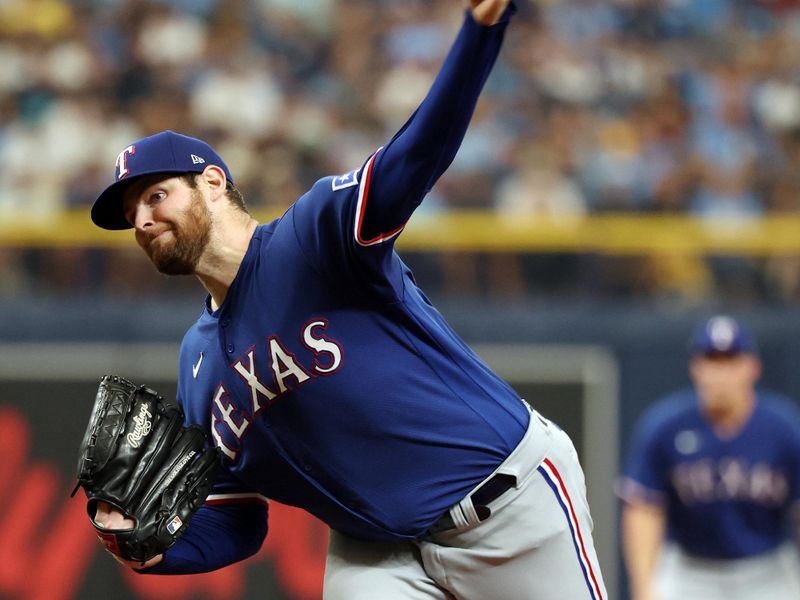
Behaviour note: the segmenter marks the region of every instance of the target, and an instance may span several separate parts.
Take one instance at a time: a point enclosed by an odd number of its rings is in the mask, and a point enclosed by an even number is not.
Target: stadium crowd
[[[208,139],[227,161],[252,209],[283,209],[322,175],[352,170],[402,124],[424,94],[458,25],[449,2],[417,0],[0,0],[0,217],[22,214],[35,220],[68,209],[87,208],[112,174],[109,159],[130,141],[164,128]],[[425,203],[423,211],[484,207],[519,219],[566,219],[615,210],[688,214],[711,219],[800,211],[800,2],[792,0],[543,0],[519,3],[521,11],[455,163]],[[591,289],[601,294],[661,294],[692,299],[719,292],[789,302],[800,299],[800,266],[797,259],[682,259],[650,257],[614,260],[575,255],[503,256],[418,257],[417,267],[453,291],[525,294],[532,290]],[[0,250],[0,263],[5,273],[0,296],[33,287],[104,287],[122,294],[132,269],[150,266],[122,251],[5,249]]]

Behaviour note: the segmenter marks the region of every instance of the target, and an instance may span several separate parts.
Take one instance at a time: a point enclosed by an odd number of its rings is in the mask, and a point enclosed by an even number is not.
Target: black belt
[[[491,511],[488,506],[492,502],[498,498],[507,491],[516,485],[516,476],[508,474],[497,473],[484,483],[469,496],[480,521],[484,521],[491,515]],[[427,533],[432,534],[456,528],[455,524],[449,510],[431,526]]]

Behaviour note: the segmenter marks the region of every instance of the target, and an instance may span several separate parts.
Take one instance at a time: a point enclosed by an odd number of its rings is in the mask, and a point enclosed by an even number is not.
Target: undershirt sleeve
[[[236,503],[232,504],[213,505],[204,504],[193,517],[188,526],[186,531],[166,553],[163,561],[154,567],[136,571],[143,574],[189,574],[209,572],[248,558],[259,550],[267,534],[267,506],[263,503]]]

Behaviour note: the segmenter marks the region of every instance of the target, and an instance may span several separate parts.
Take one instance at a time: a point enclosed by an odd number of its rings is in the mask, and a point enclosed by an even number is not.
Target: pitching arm
[[[413,212],[453,160],[463,139],[481,92],[499,53],[507,24],[516,9],[508,0],[472,0],[461,30],[427,96],[412,116],[387,145],[370,158],[362,171],[356,221],[356,241],[364,247],[390,240],[400,232]]]

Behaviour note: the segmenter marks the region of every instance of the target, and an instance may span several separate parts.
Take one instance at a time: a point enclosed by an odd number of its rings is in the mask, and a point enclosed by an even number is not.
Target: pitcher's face
[[[211,226],[211,214],[200,191],[189,186],[181,176],[154,175],[136,182],[125,192],[124,207],[126,219],[134,226],[137,241],[160,272],[171,275],[186,275],[194,273],[198,262],[209,242]]]

